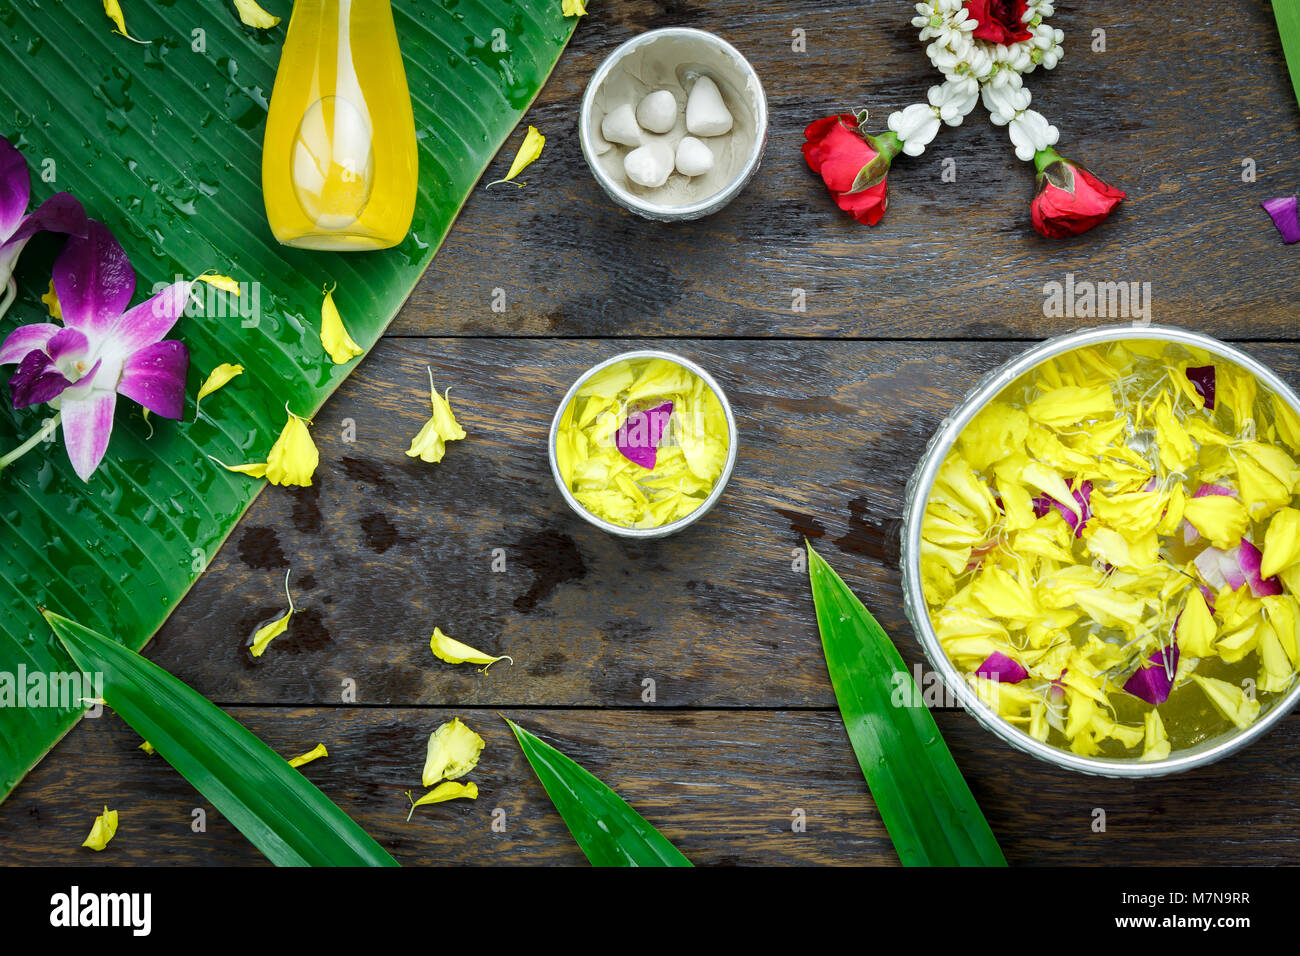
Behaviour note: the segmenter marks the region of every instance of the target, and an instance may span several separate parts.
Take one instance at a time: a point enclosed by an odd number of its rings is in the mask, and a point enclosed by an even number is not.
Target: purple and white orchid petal
[[[54,335],[63,330],[62,326],[52,323],[38,323],[19,327],[10,333],[0,346],[0,365],[19,363],[32,350],[44,350],[49,341]]]
[[[20,225],[30,199],[30,174],[25,158],[7,139],[0,137],[0,245],[8,240]]]
[[[46,231],[66,234],[76,237],[86,237],[89,221],[81,203],[71,193],[61,192],[50,197],[20,223],[9,241],[14,242],[26,239],[39,232]]]
[[[13,408],[18,409],[48,402],[57,397],[73,384],[62,373],[51,358],[44,351],[34,350],[24,358],[10,380]]]
[[[189,356],[187,346],[176,340],[166,340],[142,348],[127,358],[117,388],[118,392],[158,415],[169,419],[180,419],[183,413]]]
[[[81,328],[93,336],[101,335],[111,330],[127,307],[134,292],[136,276],[125,252],[110,231],[100,222],[88,220],[86,236],[70,238],[54,264],[53,281],[65,324],[70,327]]]
[[[161,341],[183,314],[189,299],[192,282],[180,281],[168,286],[151,298],[134,307],[124,314],[113,331],[115,347],[128,354]]]
[[[84,481],[88,480],[100,463],[105,453],[111,436],[116,399],[116,393],[110,391],[94,390],[87,397],[65,398],[61,403],[62,430],[69,458],[76,474]]]
[[[89,340],[79,329],[64,328],[49,339],[44,352],[57,363],[66,359],[75,361],[78,356],[87,356],[89,351]]]

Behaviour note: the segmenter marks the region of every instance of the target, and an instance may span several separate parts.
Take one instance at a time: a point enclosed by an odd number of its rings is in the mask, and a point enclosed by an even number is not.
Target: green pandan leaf
[[[303,775],[247,729],[187,685],[137,653],[61,615],[46,611],[45,618],[81,673],[102,675],[104,701],[205,797],[273,863],[280,866],[397,866],[392,857]]]
[[[355,365],[334,366],[319,337],[322,287],[337,281],[335,298],[358,345],[372,347],[422,274],[466,198],[547,78],[574,28],[556,0],[461,0],[457,3],[392,0],[419,141],[420,194],[410,236],[394,250],[357,254],[307,252],[279,246],[269,232],[261,192],[261,149],[267,105],[288,22],[263,31],[244,26],[231,3],[131,2],[126,10],[131,33],[146,45],[118,36],[95,4],[73,5],[42,0],[5,0],[0,5],[0,55],[6,70],[0,89],[0,133],[21,149],[33,172],[33,205],[56,191],[72,191],[122,242],[139,277],[136,303],[156,284],[213,270],[246,284],[240,297],[205,285],[205,311],[181,319],[171,336],[185,341],[193,355],[185,422],[144,420],[138,408],[122,401],[105,462],[87,485],[75,477],[60,444],[31,453],[0,474],[0,672],[67,670],[68,658],[33,609],[39,604],[55,607],[137,650],[146,643],[199,575],[264,483],[214,466],[208,454],[227,462],[262,461],[284,423],[286,402],[298,414],[311,415]],[[73,723],[77,709],[0,708],[0,800]],[[20,296],[0,323],[0,338],[18,325],[48,320],[39,297],[47,290],[57,240],[38,236],[19,262]],[[0,372],[0,454],[39,430],[45,409],[12,410],[5,371]],[[246,373],[196,412],[194,399],[206,373],[223,363],[239,363]],[[289,14],[290,0],[267,0],[272,13]]]
[[[1293,86],[1297,100],[1300,105],[1300,0],[1273,0],[1272,4]]]
[[[809,545],[808,563],[820,634],[831,680],[849,738],[883,821],[903,865],[1006,866],[1005,859],[979,807],[955,763],[893,642],[835,571]],[[911,694],[897,695],[899,685],[910,690]],[[898,706],[899,698],[912,702],[910,706]]]
[[[507,719],[508,723],[525,755],[580,848],[594,866],[622,867],[630,866],[691,867],[689,860],[622,798],[601,781],[565,755]]]

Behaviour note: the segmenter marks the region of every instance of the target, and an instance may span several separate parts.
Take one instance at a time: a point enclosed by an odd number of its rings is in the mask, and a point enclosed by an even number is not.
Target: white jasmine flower
[[[1018,75],[1012,74],[1017,79],[1015,83],[1005,82],[998,84],[991,81],[983,85],[981,92],[981,99],[989,113],[993,123],[998,126],[1007,125],[1021,112],[1027,109],[1031,101],[1031,93],[1020,84]],[[1000,76],[1003,70],[994,76]]]
[[[913,104],[900,111],[892,113],[888,119],[887,127],[895,133],[903,144],[902,151],[910,156],[919,156],[934,138],[940,126],[940,111],[929,104]]]
[[[926,96],[931,106],[938,110],[940,119],[949,126],[958,126],[971,111],[979,100],[980,89],[977,81],[968,75],[948,78],[944,84],[930,87]]]
[[[1036,153],[1056,144],[1059,139],[1059,130],[1048,122],[1041,114],[1033,110],[1022,110],[1008,123],[1010,136],[1018,158],[1026,162],[1031,161]]]

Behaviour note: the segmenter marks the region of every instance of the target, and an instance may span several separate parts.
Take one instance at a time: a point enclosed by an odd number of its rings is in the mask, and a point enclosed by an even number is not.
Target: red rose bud
[[[1125,193],[1101,181],[1083,167],[1061,157],[1049,148],[1040,152],[1034,157],[1037,168],[1038,192],[1031,205],[1033,225],[1038,232],[1048,238],[1063,238],[1083,233],[1105,220],[1120,202],[1127,198]]]
[[[970,18],[978,24],[972,35],[976,39],[986,40],[996,44],[1010,44],[1029,39],[1033,36],[1024,21],[1024,16],[1027,11],[1027,0],[966,0],[964,5]]]
[[[837,205],[856,220],[868,225],[874,225],[880,221],[887,207],[887,175],[892,159],[902,148],[894,134],[888,133],[878,139],[860,133],[857,118],[851,114],[840,114],[813,121],[804,131],[806,141],[802,148],[805,159],[812,170],[820,174]]]

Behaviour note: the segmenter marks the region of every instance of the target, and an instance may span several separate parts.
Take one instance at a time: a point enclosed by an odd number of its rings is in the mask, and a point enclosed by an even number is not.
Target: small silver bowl
[[[766,143],[768,131],[767,105],[763,87],[753,67],[730,43],[711,33],[691,28],[666,28],[646,32],[620,45],[602,63],[589,82],[580,107],[579,132],[583,154],[597,182],[616,203],[646,219],[669,222],[698,219],[718,211],[738,195],[758,169]],[[602,91],[611,78],[621,77],[626,66],[640,63],[653,46],[669,62],[674,62],[679,85],[684,87],[691,76],[706,75],[715,81],[739,128],[753,134],[752,146],[730,176],[720,181],[712,193],[692,203],[672,204],[654,200],[639,186],[626,186],[614,172],[625,148],[606,143],[600,133]],[[670,183],[681,175],[675,172],[670,175]]]
[[[1152,326],[1113,326],[1079,331],[1044,341],[984,377],[950,415],[940,425],[907,486],[901,545],[901,564],[905,612],[933,668],[962,705],[984,727],[1013,746],[1047,762],[1082,773],[1115,778],[1152,777],[1176,773],[1207,765],[1252,743],[1282,719],[1300,699],[1300,681],[1245,730],[1230,731],[1174,754],[1164,761],[1139,762],[1136,758],[1085,757],[1038,740],[1011,724],[986,706],[945,652],[934,629],[923,591],[920,569],[922,522],[936,475],[958,436],[970,421],[1009,384],[1043,362],[1077,348],[1123,340],[1156,340],[1185,345],[1219,356],[1253,373],[1261,384],[1300,412],[1300,398],[1275,372],[1246,353],[1206,335],[1172,327]]]
[[[722,494],[733,471],[737,455],[738,431],[732,410],[724,391],[710,374],[697,364],[677,354],[656,350],[634,350],[618,354],[591,367],[571,385],[555,413],[548,436],[548,453],[553,478],[564,499],[574,512],[590,523],[611,534],[626,538],[651,539],[665,537],[692,525],[712,509]],[[728,453],[723,468],[709,495],[701,505],[688,515],[662,526],[651,528],[630,528],[607,521],[591,513],[575,497],[561,475],[556,454],[556,441],[562,417],[580,388],[596,374],[612,365],[623,361],[661,358],[681,366],[701,378],[717,397],[725,415],[728,433]]]

